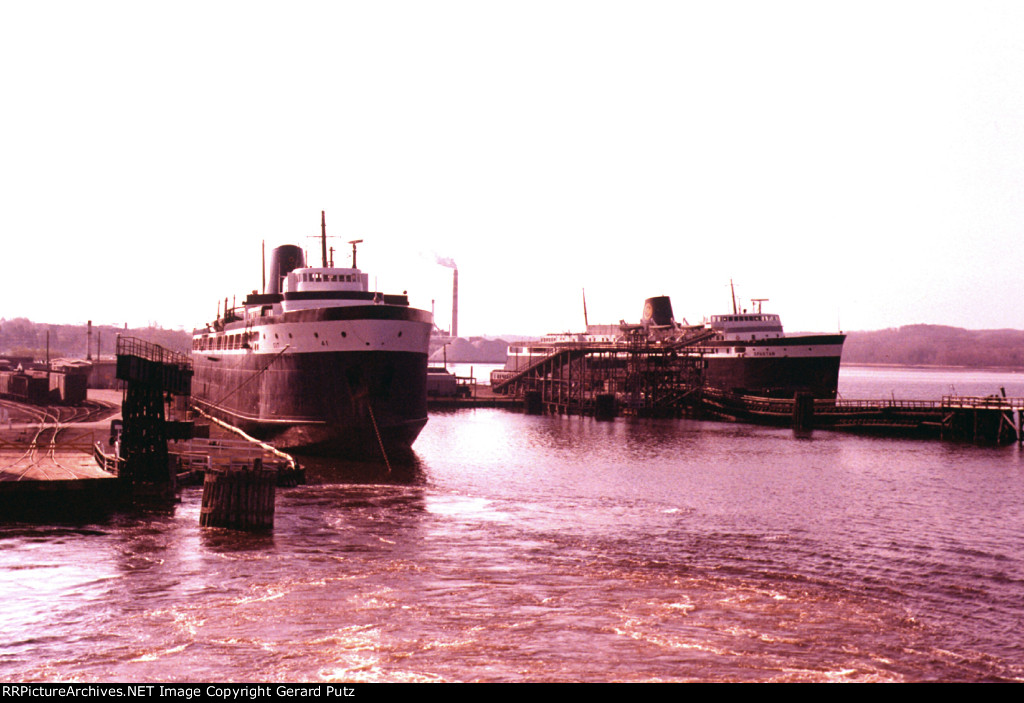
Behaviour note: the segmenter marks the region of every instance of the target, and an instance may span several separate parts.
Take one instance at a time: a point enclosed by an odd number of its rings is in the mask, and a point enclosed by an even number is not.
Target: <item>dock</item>
[[[88,400],[77,407],[39,406],[6,400],[0,401],[0,414],[8,419],[0,427],[0,510],[6,519],[69,518],[101,514],[116,507],[123,500],[123,493],[115,475],[100,468],[94,457],[94,446],[109,440],[109,421],[119,414],[119,404],[113,401],[109,391],[90,391]]]
[[[465,395],[441,396],[428,396],[427,403],[428,411],[447,411],[480,408],[499,408],[509,410],[519,409],[522,405],[521,399],[505,394],[496,394],[489,385],[475,384],[471,388],[471,392]]]
[[[207,437],[192,439],[197,430],[193,420],[171,420],[166,412],[176,406],[169,396],[187,397],[192,372],[187,357],[133,338],[118,337],[117,372],[125,390],[88,389],[88,398],[77,405],[42,405],[5,398],[0,399],[0,520],[57,521],[97,518],[135,504],[174,503],[181,482],[201,482],[207,473],[232,475],[249,468],[272,477],[281,485],[294,485],[304,481],[302,471],[289,456],[251,438],[209,436],[208,428],[200,428]],[[264,526],[266,515],[260,515],[259,524]]]
[[[915,437],[1001,445],[1024,442],[1024,399],[997,396],[977,397],[946,396],[938,400],[858,400],[813,398],[810,394],[798,393],[792,398],[765,398],[733,394],[705,385],[701,356],[688,346],[694,339],[668,344],[640,340],[627,344],[581,342],[565,346],[494,384],[491,395],[509,397],[527,412],[590,416],[607,420],[619,415],[639,417],[688,417],[731,420],[806,430],[823,429],[890,436]]]
[[[946,440],[1001,445],[1024,442],[1024,398],[957,396],[945,396],[939,400],[858,400],[850,399],[828,400],[804,398],[772,399],[737,396],[705,388],[694,403],[707,416],[767,425],[788,426],[803,430],[824,429],[856,433]]]
[[[668,417],[685,415],[692,404],[694,392],[702,386],[702,358],[683,353],[687,346],[699,341],[704,335],[696,335],[688,339],[668,344],[654,343],[638,339],[627,344],[583,342],[565,346],[493,385],[494,393],[524,398],[529,412],[543,411],[548,413],[590,415],[603,414],[610,403],[615,409],[614,414],[627,414],[642,417]]]

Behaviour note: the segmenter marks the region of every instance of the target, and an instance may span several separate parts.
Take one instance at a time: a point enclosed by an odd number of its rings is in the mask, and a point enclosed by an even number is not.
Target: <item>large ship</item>
[[[640,324],[588,325],[586,332],[547,335],[539,340],[510,345],[504,369],[492,371],[491,384],[497,387],[561,349],[575,345],[598,346],[605,350],[604,363],[625,366],[631,350],[642,344],[671,348],[677,354],[695,358],[699,363],[702,387],[737,395],[792,399],[796,393],[807,392],[820,399],[836,399],[844,334],[785,335],[779,315],[760,311],[765,299],[755,300],[756,311],[752,313],[738,309],[734,298],[732,314],[714,315],[699,324],[692,325],[674,318],[669,296],[659,296],[646,299]]]
[[[324,452],[367,454],[409,448],[427,421],[426,392],[427,354],[433,321],[431,313],[411,307],[406,294],[385,294],[369,289],[369,276],[356,267],[356,246],[361,240],[352,241],[352,267],[338,268],[327,258],[326,231],[322,220],[322,267],[307,266],[302,248],[294,245],[279,246],[271,252],[269,280],[263,293],[251,292],[240,307],[228,307],[226,298],[216,320],[193,332],[193,403],[202,410],[278,447]]]
[[[731,314],[713,315],[705,325],[713,335],[694,348],[704,359],[704,383],[706,387],[740,395],[775,398],[793,398],[796,393],[805,392],[821,399],[836,399],[839,370],[845,334],[822,334],[786,336],[778,314],[762,313],[759,304],[756,312],[735,311]]]

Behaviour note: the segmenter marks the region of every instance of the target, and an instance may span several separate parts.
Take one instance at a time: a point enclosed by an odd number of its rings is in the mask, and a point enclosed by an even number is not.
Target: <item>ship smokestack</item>
[[[282,281],[287,274],[297,268],[305,267],[305,261],[302,249],[294,245],[282,245],[272,250],[270,264],[271,277],[266,290],[267,294],[278,294],[283,293]]]
[[[665,326],[673,324],[674,320],[673,312],[669,296],[656,296],[645,300],[644,308],[642,318],[642,322],[659,326]]]
[[[92,321],[88,319],[87,326],[87,350],[86,360],[91,360],[91,349],[92,327]]]
[[[451,330],[451,337],[456,338],[458,337],[457,321],[458,319],[458,269],[454,267],[453,274],[453,304]]]

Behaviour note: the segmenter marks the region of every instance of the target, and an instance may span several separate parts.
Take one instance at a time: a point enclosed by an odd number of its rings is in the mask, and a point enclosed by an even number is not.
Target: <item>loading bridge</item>
[[[526,397],[528,407],[554,413],[587,415],[600,414],[599,406],[610,403],[624,413],[645,416],[668,416],[684,414],[702,384],[703,357],[697,344],[714,335],[711,330],[701,330],[685,338],[660,342],[636,335],[623,342],[579,342],[560,345],[549,354],[492,386],[495,392]]]
[[[168,433],[164,410],[164,395],[189,395],[191,386],[192,366],[189,357],[137,338],[119,336],[117,340],[117,378],[125,384],[124,399],[122,407],[123,427],[121,437],[120,454],[124,461],[121,478],[131,485],[134,493],[174,494],[174,475],[169,465],[167,447]]]

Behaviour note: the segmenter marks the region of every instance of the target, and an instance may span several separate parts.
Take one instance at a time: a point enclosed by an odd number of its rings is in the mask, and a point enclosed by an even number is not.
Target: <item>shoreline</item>
[[[979,366],[915,364],[893,363],[849,362],[843,361],[839,370],[846,367],[882,368],[905,369],[938,370],[957,371],[986,371],[1008,373],[1024,373],[1024,367],[1014,366]]]

